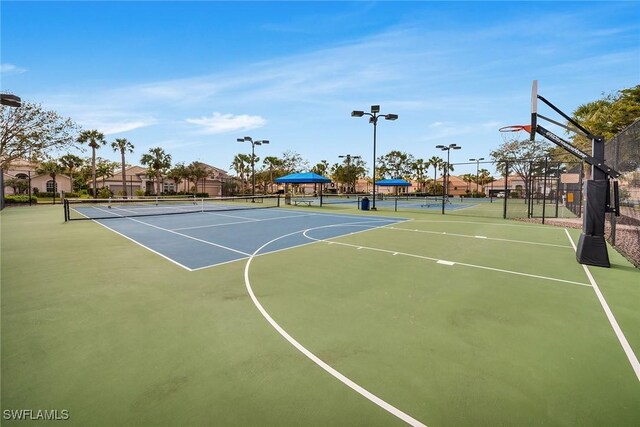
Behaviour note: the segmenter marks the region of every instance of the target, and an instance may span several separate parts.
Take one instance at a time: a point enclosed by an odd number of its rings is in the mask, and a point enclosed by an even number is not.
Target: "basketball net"
[[[524,141],[529,139],[531,129],[531,125],[513,125],[509,126],[506,126],[499,129],[502,138],[505,143],[510,143]]]

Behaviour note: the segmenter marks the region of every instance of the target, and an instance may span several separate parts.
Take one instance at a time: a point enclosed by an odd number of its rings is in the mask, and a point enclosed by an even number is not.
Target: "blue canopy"
[[[296,173],[277,178],[275,180],[276,183],[282,183],[280,184],[289,183],[293,183],[297,184],[306,183],[329,183],[332,181],[330,179],[317,174],[310,172],[305,173]]]
[[[382,179],[384,180],[377,181],[374,185],[381,186],[392,186],[396,187],[401,186],[411,186],[411,183],[407,182],[406,180],[400,179]]]

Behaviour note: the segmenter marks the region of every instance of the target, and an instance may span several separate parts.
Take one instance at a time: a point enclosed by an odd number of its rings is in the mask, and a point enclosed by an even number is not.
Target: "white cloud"
[[[0,73],[5,74],[21,74],[26,72],[27,70],[23,68],[21,68],[13,64],[6,63],[4,64],[0,64]]]
[[[211,117],[206,117],[186,119],[186,122],[203,127],[201,132],[209,134],[214,134],[253,129],[262,127],[266,124],[266,120],[260,116],[243,115],[223,114],[215,111]]]

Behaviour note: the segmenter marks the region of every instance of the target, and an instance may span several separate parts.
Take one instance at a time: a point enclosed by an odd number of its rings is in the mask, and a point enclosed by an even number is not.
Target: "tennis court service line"
[[[582,264],[582,266],[588,278],[612,328],[625,353],[639,382],[640,380],[640,363],[619,325],[615,317],[598,286],[590,271],[586,265]],[[577,248],[566,227],[564,230],[574,250],[577,251]]]
[[[242,224],[252,222],[258,222],[279,220],[286,219],[303,217],[313,215],[311,214],[303,214],[299,215],[291,215],[279,217],[259,219],[253,219],[244,221],[228,222],[229,223],[212,224],[199,226],[187,227],[176,228],[171,230],[178,231],[195,229],[216,227],[222,226]],[[206,213],[211,213],[210,211]],[[241,216],[237,218],[242,218]]]
[[[498,241],[514,243],[518,243],[536,245],[555,247],[571,249],[571,246],[537,242],[533,242],[517,240],[498,238],[494,238],[485,236],[457,234],[456,233],[442,232],[423,230],[412,229],[399,227],[387,227],[387,229],[432,234],[451,236],[457,237],[481,239]]]
[[[326,363],[305,347],[282,328],[269,314],[259,301],[253,291],[249,276],[249,272],[252,260],[262,249],[279,240],[301,232],[300,230],[280,236],[266,243],[257,249],[247,260],[244,271],[245,286],[253,303],[270,325],[284,338],[299,351],[331,375],[353,390],[388,412],[410,425],[416,427],[426,427],[426,425],[385,401],[356,383]],[[365,221],[360,221],[355,223],[336,224],[311,228],[304,230],[303,235],[307,236],[307,231],[335,226],[346,226],[359,224]],[[311,239],[313,240],[322,241],[318,239]]]
[[[111,228],[104,224],[94,219],[94,222],[102,226],[110,231],[115,233],[151,252],[175,264],[180,267],[189,271],[193,271],[194,270],[157,251],[120,232]]]
[[[309,236],[305,236],[314,240],[326,242],[330,244],[336,244],[355,248],[364,249],[396,255],[402,255],[410,257],[432,261],[442,265],[453,266],[458,265],[468,267],[522,276],[564,283],[588,287],[592,286],[590,284],[544,276],[531,274],[496,268],[447,260],[443,260],[436,258],[396,251],[359,245],[350,244],[327,239],[316,239]]]

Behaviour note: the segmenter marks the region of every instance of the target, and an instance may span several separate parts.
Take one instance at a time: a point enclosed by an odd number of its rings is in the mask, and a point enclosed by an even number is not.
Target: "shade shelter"
[[[411,183],[403,179],[385,179],[378,181],[374,184],[377,186],[382,186],[401,187],[407,187],[411,186]]]
[[[296,173],[277,178],[275,180],[276,183],[283,184],[304,184],[308,183],[319,184],[324,184],[332,182],[330,179],[315,173],[309,172],[304,173]],[[320,197],[320,206],[322,206],[322,195],[323,191],[321,186]]]
[[[397,188],[400,187],[410,187],[411,183],[403,179],[385,179],[378,181],[374,184],[377,186],[381,186],[394,187],[396,188],[396,196],[397,194]],[[397,211],[397,198],[395,201],[395,211]]]

